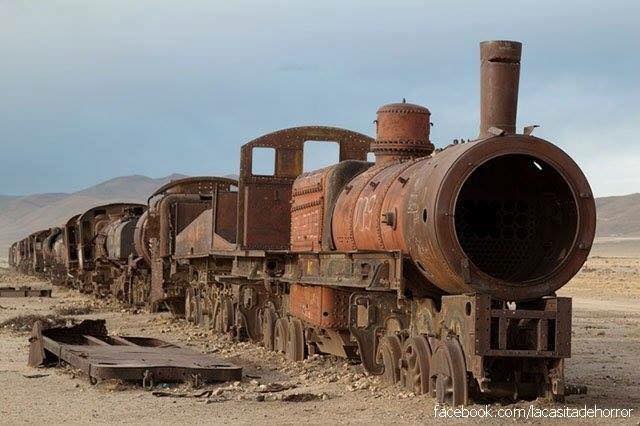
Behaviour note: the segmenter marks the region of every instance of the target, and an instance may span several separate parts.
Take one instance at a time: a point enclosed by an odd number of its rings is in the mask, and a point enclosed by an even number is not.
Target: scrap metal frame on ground
[[[0,287],[0,297],[51,297],[52,289],[34,289],[29,286],[22,286],[20,287]]]
[[[242,368],[209,355],[199,353],[155,338],[108,335],[104,320],[86,320],[74,326],[43,329],[42,323],[38,321],[34,324],[30,339],[29,366],[35,367],[63,361],[78,369],[89,377],[91,383],[95,384],[101,380],[116,379],[141,383],[145,389],[151,389],[157,383],[189,382],[197,387],[207,383],[241,380]]]

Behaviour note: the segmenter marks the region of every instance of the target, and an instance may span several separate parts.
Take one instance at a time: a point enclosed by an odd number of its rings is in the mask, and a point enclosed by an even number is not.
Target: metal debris
[[[29,286],[22,286],[20,287],[0,287],[0,297],[51,297],[52,289],[34,289]]]
[[[242,376],[242,368],[213,357],[154,338],[108,335],[104,320],[86,320],[79,324],[71,327],[51,328],[45,331],[40,321],[34,324],[30,340],[29,366],[35,367],[50,364],[53,360],[64,361],[88,375],[92,385],[103,379],[120,379],[126,381],[141,382],[145,389],[153,389],[156,383],[191,382],[197,387],[207,383],[234,380],[239,380]]]

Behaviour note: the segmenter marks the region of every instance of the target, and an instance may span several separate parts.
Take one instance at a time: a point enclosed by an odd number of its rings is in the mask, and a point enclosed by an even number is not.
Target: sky
[[[456,138],[473,138],[479,131],[479,41],[495,39],[518,40],[524,42],[517,127],[539,123],[535,135],[553,142],[570,154],[584,170],[597,197],[640,192],[640,29],[636,22],[640,12],[640,1],[489,1],[267,0],[203,1],[135,0],[48,0],[43,2],[0,0],[0,195],[75,191],[117,176],[136,174],[159,177],[175,173],[191,175],[223,175],[237,172],[240,146],[253,138],[280,128],[311,124],[339,126],[373,135],[375,112],[380,105],[402,100],[427,106],[432,111],[432,143],[441,148]],[[332,160],[315,154],[308,167],[320,166]]]

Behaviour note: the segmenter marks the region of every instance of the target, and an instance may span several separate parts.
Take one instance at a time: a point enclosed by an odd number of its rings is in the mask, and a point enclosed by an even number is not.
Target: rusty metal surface
[[[290,287],[290,296],[291,314],[311,324],[325,328],[341,330],[348,328],[348,306],[350,293],[346,291],[323,286],[312,286],[295,284]]]
[[[129,216],[110,222],[103,231],[106,235],[105,243],[106,253],[107,257],[112,260],[124,260],[128,259],[130,255],[136,254],[134,243],[134,233],[136,224],[138,220],[139,216]]]
[[[515,398],[520,397],[533,398],[546,395],[554,399],[562,399],[564,392],[562,360],[571,356],[571,298],[548,297],[529,302],[509,303],[479,294],[442,297],[442,307],[433,322],[430,331],[422,330],[427,334],[440,336],[441,344],[447,335],[456,335],[456,341],[463,353],[466,369],[477,381],[480,393],[502,397]]]
[[[291,242],[290,247],[292,251],[315,251],[335,249],[331,232],[331,221],[336,201],[346,183],[354,177],[371,166],[371,163],[361,161],[347,160],[334,165],[317,171],[302,174],[294,181],[291,204]]]
[[[151,253],[149,237],[147,233],[148,232],[149,214],[149,210],[146,210],[140,217],[136,223],[134,234],[134,244],[136,253],[143,258],[146,263],[146,265],[150,265],[151,261]]]
[[[372,149],[376,157],[376,166],[359,175],[345,185],[335,206],[332,223],[335,246],[339,250],[406,250],[403,239],[398,237],[394,231],[402,227],[403,218],[399,211],[399,206],[403,201],[407,179],[401,176],[413,163],[414,159],[430,155],[434,148],[429,140],[430,124],[430,112],[426,107],[405,103],[398,103],[381,106],[377,113],[377,134]]]
[[[28,237],[23,239],[18,242],[17,257],[17,265],[19,270],[25,273],[29,273],[29,260]]]
[[[20,287],[0,287],[0,297],[51,297],[52,289],[34,289],[29,286],[22,286]]]
[[[191,195],[201,195],[208,198],[219,188],[224,192],[230,192],[235,186],[237,189],[237,181],[233,179],[210,176],[200,176],[181,179],[169,182],[151,194],[148,200],[149,209],[137,223],[134,238],[137,252],[142,255],[148,265],[152,263],[152,251],[157,250],[153,243],[158,244],[162,235],[163,240],[161,244],[163,253],[171,252],[167,247],[171,238],[166,230],[161,231],[160,203],[168,196],[180,194]],[[235,219],[224,221],[225,215],[221,215],[221,219],[220,232],[226,236],[232,234],[235,238]],[[165,220],[170,221],[171,212],[165,212]],[[225,201],[220,204],[224,207],[228,207],[229,201]],[[163,226],[169,229],[169,223],[167,222]],[[227,222],[231,222],[230,229]]]
[[[441,288],[451,293],[476,291],[506,300],[534,299],[551,293],[565,284],[574,276],[587,258],[595,233],[595,203],[590,187],[583,173],[569,156],[551,143],[531,136],[509,135],[489,138],[478,142],[454,145],[427,161],[421,170],[416,170],[408,184],[410,196],[403,205],[404,225],[402,230],[410,254],[426,277]]]
[[[237,219],[237,181],[227,178],[210,176],[183,179],[169,183],[158,190],[149,199],[149,214],[137,227],[136,245],[143,248],[143,255],[151,269],[149,303],[154,308],[161,302],[184,294],[184,270],[174,263],[177,257],[208,256],[208,250],[221,249],[229,250],[235,240]],[[204,230],[206,235],[199,234]]]
[[[81,215],[77,214],[68,219],[64,226],[64,247],[66,250],[66,255],[64,256],[66,260],[66,268],[68,273],[74,272],[77,267],[78,261],[78,244],[79,232],[77,219]]]
[[[323,231],[323,223],[325,215],[325,202],[326,176],[333,168],[328,168],[312,173],[302,175],[295,180],[292,191],[291,214],[291,238],[290,247],[292,251],[317,251],[321,250],[322,237]]]
[[[211,250],[227,250],[231,251],[235,249],[235,245],[216,233],[212,231],[212,209],[206,209],[199,216],[188,225],[176,236],[175,243],[174,258],[197,257],[207,257]]]
[[[406,251],[404,240],[399,234],[404,218],[401,213],[401,205],[406,197],[406,170],[414,165],[414,161],[407,161],[399,163],[386,163],[373,167],[351,181],[347,185],[336,202],[332,224],[334,240],[338,250],[401,250]]]
[[[78,325],[44,330],[40,322],[35,323],[30,340],[29,366],[37,367],[55,358],[65,361],[88,376],[92,382],[104,379],[118,379],[143,383],[144,388],[152,388],[154,383],[195,381],[200,384],[242,379],[242,368],[212,356],[199,353],[155,338],[108,335],[104,320],[86,320]]]
[[[191,222],[197,218],[206,210],[210,210],[211,220],[214,225],[210,225],[211,232],[218,232],[230,238],[235,234],[236,207],[237,193],[235,189],[237,182],[227,178],[208,177],[187,179],[175,182],[172,186],[166,187],[162,193],[155,192],[162,195],[158,202],[152,206],[152,218],[158,217],[159,257],[169,256],[175,248],[175,239]]]
[[[450,293],[480,291],[511,300],[540,297],[564,285],[579,269],[586,258],[593,240],[595,228],[595,205],[588,183],[579,168],[564,152],[547,142],[530,136],[517,135],[496,137],[473,143],[452,146],[434,157],[368,170],[349,183],[336,202],[332,224],[334,240],[338,250],[401,250],[410,256],[430,282]],[[505,171],[513,173],[511,180],[503,179],[502,175],[485,175],[485,181],[475,192],[461,192],[466,181],[482,165],[507,161],[517,155],[520,163],[516,162]],[[494,215],[496,221],[509,214],[517,221],[519,212],[530,225],[522,238],[507,220],[493,225],[499,234],[474,236],[472,227],[482,215]],[[487,211],[485,205],[491,206],[497,202],[506,209],[524,207],[526,211]],[[537,242],[534,238],[548,236],[554,251],[539,251],[548,241]],[[529,275],[515,276],[506,273],[506,267],[531,271]],[[505,265],[489,265],[490,258],[505,258]],[[544,258],[557,258],[556,265],[543,266]],[[526,260],[539,262],[541,273],[535,270],[536,265],[526,266]],[[509,250],[521,241],[523,249],[517,251]],[[528,184],[531,188],[528,192],[516,190]],[[543,167],[542,173],[534,169],[534,162]]]
[[[453,407],[457,407],[461,405],[467,405],[469,400],[469,394],[465,362],[463,352],[458,339],[452,336],[447,336],[439,341],[438,341],[433,350],[430,362],[429,377],[429,387],[432,394],[440,404],[446,404]]]
[[[58,257],[58,253],[56,251],[56,243],[63,238],[63,229],[59,227],[55,227],[50,229],[48,234],[43,242],[43,257],[45,268],[49,267],[50,268],[61,260],[63,260]]]
[[[376,139],[372,146],[372,150],[375,154],[377,164],[386,164],[397,161],[404,161],[409,159],[427,156],[433,152],[435,146],[429,141],[430,127],[430,111],[425,107],[408,103],[404,102],[385,105],[378,109],[376,123]]]
[[[400,360],[400,382],[404,388],[418,395],[426,394],[430,391],[429,368],[430,370],[432,351],[429,342],[423,335],[417,335],[409,338],[403,343],[402,354]]]
[[[41,275],[45,272],[44,243],[51,230],[45,229],[33,233],[16,243],[9,251],[9,262],[11,266],[15,267],[21,272],[29,274]]]
[[[77,219],[78,229],[78,257],[80,269],[87,270],[91,270],[95,265],[97,258],[110,258],[107,247],[107,231],[117,231],[118,228],[109,228],[110,224],[114,222],[120,221],[124,218],[130,218],[139,217],[147,208],[145,205],[136,203],[112,203],[104,205],[95,206],[81,214]],[[133,253],[133,226],[128,229],[130,235],[126,237],[126,241],[121,241],[129,244],[124,249],[124,252]],[[116,248],[114,243],[112,249]],[[112,240],[121,238],[112,238]],[[121,248],[116,251],[123,250]]]
[[[489,131],[492,127],[512,134],[516,132],[516,122],[519,80],[522,44],[518,42],[501,40],[499,41],[485,41],[480,44],[481,68],[481,97],[480,114],[481,118],[480,129],[480,137],[486,137],[492,135]]]
[[[571,299],[562,297],[543,299],[537,304],[523,307],[519,309],[508,309],[505,303],[492,303],[487,297],[477,296],[472,308],[475,314],[475,354],[485,356],[511,356],[557,358],[563,358],[571,356]]]
[[[229,242],[235,245],[237,234],[237,215],[238,195],[237,186],[233,185],[226,189],[218,187],[214,192],[212,199],[213,205],[211,210],[212,232]]]
[[[34,233],[29,236],[30,250],[30,268],[34,273],[39,274],[43,273],[45,268],[44,251],[44,242],[50,233],[50,229],[44,229],[46,230],[41,230]]]
[[[158,254],[161,257],[166,257],[172,254],[175,249],[175,239],[178,234],[205,210],[211,203],[211,198],[205,196],[194,194],[171,194],[163,197],[158,204],[159,224],[159,238],[160,244]]]
[[[134,245],[134,237],[135,223],[146,209],[146,205],[134,203],[111,203],[92,207],[83,213],[69,219],[65,225],[63,244],[59,243],[58,250],[66,252],[66,271],[56,268],[52,272],[52,281],[60,283],[64,282],[84,292],[90,292],[100,297],[107,297],[114,289],[119,296],[124,289],[112,287],[114,282],[118,282],[124,285],[126,280],[120,277],[126,270],[130,257],[137,257]]]
[[[551,143],[529,135],[500,134],[469,143],[456,143],[431,156],[398,163],[384,161],[362,173],[346,184],[336,203],[332,223],[333,237],[337,250],[399,250],[409,256],[427,281],[448,293],[480,292],[506,300],[534,299],[551,293],[565,284],[575,275],[586,259],[595,236],[595,203],[590,187],[581,170],[567,154]],[[489,52],[489,68],[502,64],[496,60],[507,56],[506,68],[513,71],[512,50],[496,49],[506,44],[483,44],[483,56]],[[500,93],[501,86],[518,90],[501,70],[491,77],[489,92]],[[413,121],[411,115],[397,115],[393,120],[399,132],[414,128],[412,124],[402,125],[401,120]],[[515,106],[515,101],[504,100],[505,104]],[[506,53],[496,56],[496,51]]]
[[[372,141],[370,137],[359,133],[339,128],[318,126],[308,126],[281,130],[264,135],[242,146],[239,183],[238,224],[238,243],[241,249],[247,250],[278,249],[289,249],[291,212],[290,207],[293,181],[302,173],[304,142],[309,141],[333,141],[339,144],[340,160],[365,160]],[[254,148],[274,148],[275,154],[274,176],[253,175],[252,170],[252,153]],[[265,211],[271,213],[266,216]]]
[[[236,179],[213,176],[197,176],[195,177],[190,177],[174,180],[162,186],[149,196],[149,201],[160,195],[171,194],[211,194],[217,186],[229,187],[237,185]]]
[[[400,252],[369,252],[365,251],[353,252],[342,252],[333,251],[329,252],[302,253],[286,262],[284,273],[279,280],[294,283],[320,285],[333,285],[348,288],[364,288],[380,290],[402,290],[403,281],[403,260]]]

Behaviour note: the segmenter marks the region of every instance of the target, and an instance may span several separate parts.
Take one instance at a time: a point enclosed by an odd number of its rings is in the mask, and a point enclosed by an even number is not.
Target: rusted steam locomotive
[[[12,245],[9,262],[27,272],[50,272],[54,280],[153,309],[168,308],[194,322],[241,339],[252,339],[297,361],[317,352],[361,360],[366,370],[418,393],[430,393],[450,405],[466,404],[473,396],[562,399],[564,395],[564,361],[571,353],[571,299],[555,296],[555,291],[571,279],[587,258],[595,232],[595,204],[588,182],[574,161],[555,145],[531,135],[533,126],[515,133],[521,43],[509,41],[481,42],[481,121],[478,139],[457,142],[437,151],[430,141],[430,110],[407,102],[385,105],[378,110],[376,140],[352,131],[327,127],[300,127],[269,133],[242,146],[239,180],[205,177],[181,179],[161,188],[149,198],[148,205],[120,204],[96,207],[70,219],[65,226]],[[301,173],[305,141],[336,141],[340,147],[340,163],[319,170]],[[275,149],[275,171],[271,177],[252,173],[252,151],[259,147]],[[38,242],[42,240],[46,255],[38,257]],[[365,161],[369,150],[375,154],[375,163]]]

